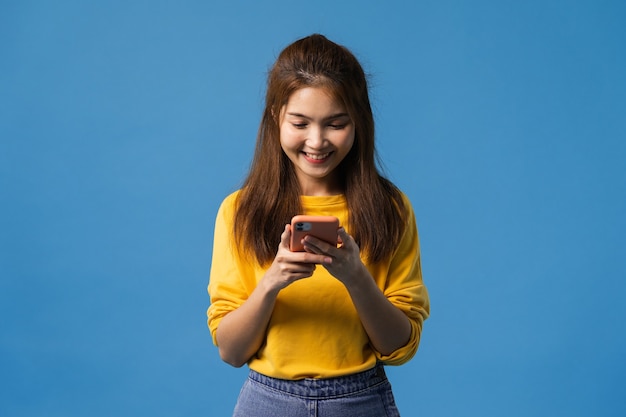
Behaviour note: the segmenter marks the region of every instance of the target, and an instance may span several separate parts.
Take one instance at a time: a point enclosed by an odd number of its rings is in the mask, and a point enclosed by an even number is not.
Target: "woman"
[[[242,188],[225,199],[218,211],[209,288],[208,325],[222,359],[237,368],[247,363],[251,374],[242,389],[234,411],[234,416],[399,416],[383,366],[406,363],[417,351],[423,322],[429,315],[429,297],[422,281],[417,230],[411,203],[392,183],[380,175],[376,165],[373,118],[363,68],[349,50],[320,35],[311,35],[284,48],[269,74],[265,106],[251,168]],[[290,252],[289,245],[291,234],[290,220],[295,214],[332,215],[341,221],[336,246],[307,235],[303,240],[305,252]]]

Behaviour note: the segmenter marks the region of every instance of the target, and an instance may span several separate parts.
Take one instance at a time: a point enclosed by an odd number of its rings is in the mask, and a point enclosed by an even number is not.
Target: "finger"
[[[338,231],[338,236],[341,243],[341,247],[347,245],[345,244],[356,245],[356,243],[352,237],[352,236],[348,234],[345,228],[341,227]]]
[[[291,229],[289,224],[286,224],[283,233],[281,234],[281,238],[280,245],[278,246],[289,248],[290,244],[291,233]]]
[[[320,248],[309,247],[305,242],[305,252],[300,252],[301,259],[298,261],[311,264],[330,264],[332,261],[332,255],[319,249]]]
[[[287,272],[290,277],[290,280],[296,280],[311,277],[316,269],[316,265],[313,263],[293,263]]]
[[[337,238],[339,247],[343,242],[344,240],[345,239],[341,237],[343,236],[349,236],[346,231],[344,227],[340,227],[338,230],[338,236]]]
[[[293,273],[298,274],[303,274],[304,276],[308,276],[312,275],[316,268],[316,265],[313,263],[308,263],[306,264],[299,264],[297,268],[293,272]]]
[[[332,246],[326,242],[319,239],[313,236],[307,235],[303,240],[304,247],[307,252],[319,254],[324,254],[328,253]]]
[[[316,253],[321,253],[333,255],[335,254],[335,250],[337,250],[338,246],[340,247],[344,239],[350,238],[343,228],[339,228],[338,233],[337,242],[333,243],[330,243],[315,237],[316,236],[308,235],[304,238],[305,243],[305,247]],[[340,232],[343,231],[344,238],[342,239]]]
[[[297,262],[308,264],[319,264],[330,263],[332,260],[328,254],[323,252],[318,249],[314,249],[314,252],[312,251],[299,252]]]

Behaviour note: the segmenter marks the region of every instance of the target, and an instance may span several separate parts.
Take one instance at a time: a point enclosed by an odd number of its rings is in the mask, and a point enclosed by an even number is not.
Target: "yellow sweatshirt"
[[[429,300],[427,291],[422,281],[418,235],[413,211],[408,199],[404,198],[409,214],[405,232],[397,250],[391,259],[383,263],[366,265],[378,286],[390,302],[406,314],[412,325],[410,340],[405,346],[387,356],[381,355],[371,345],[345,287],[321,266],[317,267],[312,277],[297,281],[280,292],[266,333],[265,341],[257,353],[247,362],[250,368],[267,376],[284,379],[325,378],[346,375],[370,369],[379,361],[391,365],[399,365],[411,359],[417,350],[423,322],[429,316]],[[253,260],[239,258],[232,240],[232,225],[236,192],[226,198],[220,206],[216,219],[212,263],[208,288],[211,304],[207,312],[209,329],[217,346],[216,331],[222,318],[245,302],[266,271]],[[344,196],[315,197],[301,196],[304,214],[336,216],[349,233],[347,204]],[[275,225],[281,229],[285,225]]]

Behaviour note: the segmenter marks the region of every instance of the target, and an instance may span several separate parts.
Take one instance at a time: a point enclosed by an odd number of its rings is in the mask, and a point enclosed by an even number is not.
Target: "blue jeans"
[[[380,417],[399,417],[392,390],[381,364],[370,370],[342,377],[325,379],[283,380],[268,377],[251,370],[248,378],[242,388],[232,417]]]

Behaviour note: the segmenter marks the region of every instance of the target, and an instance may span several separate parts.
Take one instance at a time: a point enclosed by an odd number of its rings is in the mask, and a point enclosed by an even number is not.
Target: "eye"
[[[348,124],[344,124],[334,123],[332,124],[329,125],[329,126],[331,129],[338,130],[344,129],[347,125]]]
[[[297,122],[292,122],[291,125],[297,129],[303,129],[307,127],[307,124],[305,123]]]

